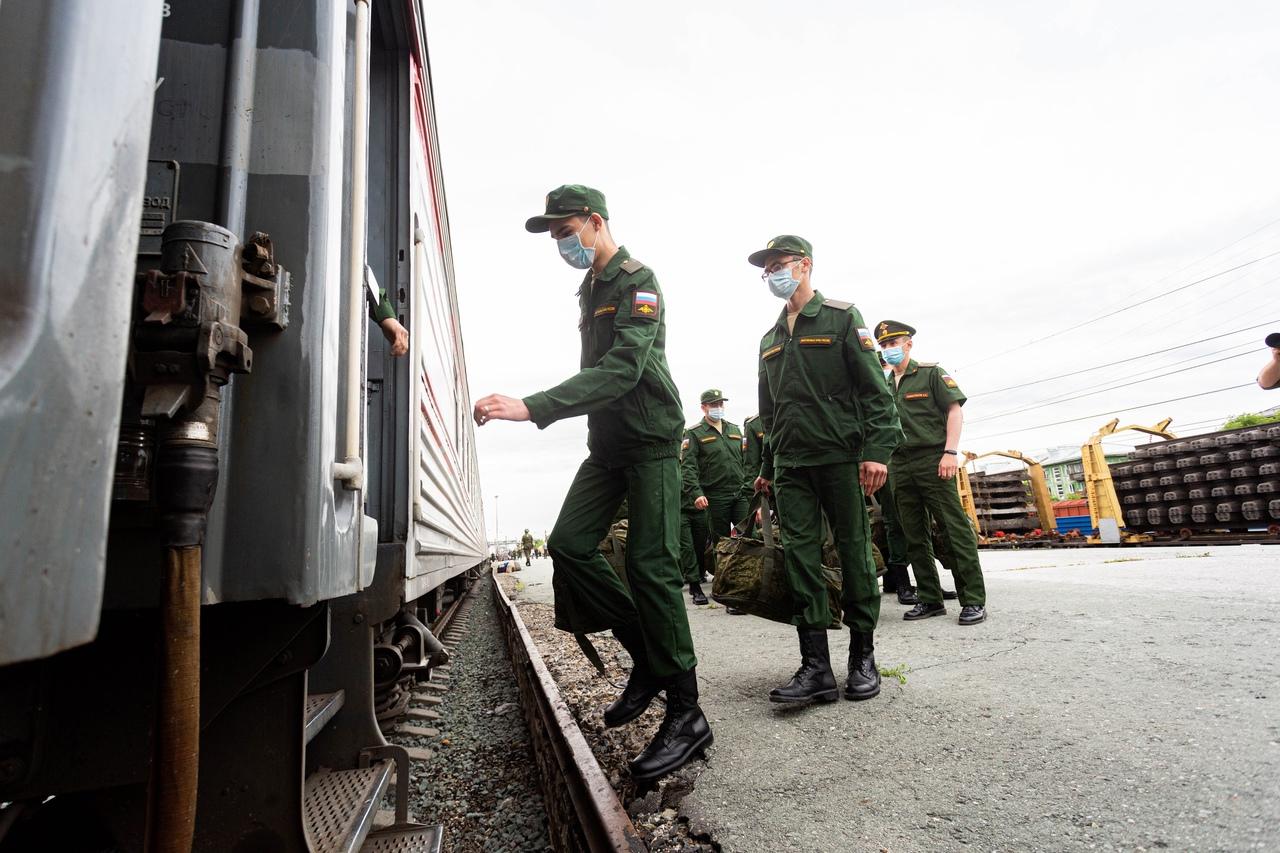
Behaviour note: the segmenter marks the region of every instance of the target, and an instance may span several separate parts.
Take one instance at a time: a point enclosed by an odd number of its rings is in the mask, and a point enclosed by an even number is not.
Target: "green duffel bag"
[[[796,609],[787,579],[782,547],[775,543],[771,524],[765,523],[759,525],[763,540],[745,537],[723,538],[715,546],[716,569],[713,580],[712,597],[719,603],[771,621],[790,624]],[[822,569],[826,580],[832,621],[830,629],[841,629],[841,574],[839,570],[824,565]],[[756,509],[760,507],[766,520],[770,514],[769,497],[759,492],[751,502],[748,516],[737,529],[749,529],[749,523]]]

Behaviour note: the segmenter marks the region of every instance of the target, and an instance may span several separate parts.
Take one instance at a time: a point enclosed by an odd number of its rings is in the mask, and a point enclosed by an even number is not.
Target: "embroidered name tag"
[[[659,295],[655,292],[636,290],[633,299],[632,314],[639,317],[656,320],[659,314]]]
[[[798,343],[802,346],[829,346],[834,342],[834,338],[830,336],[807,336],[799,338]]]
[[[761,358],[765,360],[771,359],[783,351],[783,345],[777,345],[764,350],[761,354]]]
[[[926,392],[905,393],[905,399],[908,400],[927,399],[930,395]]]
[[[699,439],[700,443],[708,443],[713,442],[717,440],[718,436],[706,436]]]
[[[598,317],[615,314],[617,313],[618,308],[616,304],[609,304],[601,306],[595,310],[593,317]]]

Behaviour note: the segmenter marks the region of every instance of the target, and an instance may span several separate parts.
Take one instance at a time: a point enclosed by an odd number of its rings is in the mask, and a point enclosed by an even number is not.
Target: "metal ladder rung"
[[[305,709],[304,743],[309,743],[324,727],[344,704],[345,690],[339,689],[336,693],[314,694],[307,696]]]
[[[395,762],[387,760],[377,762],[366,768],[336,771],[321,769],[306,779],[304,819],[311,850],[317,853],[356,853],[370,834],[378,807],[386,791],[395,768]]]

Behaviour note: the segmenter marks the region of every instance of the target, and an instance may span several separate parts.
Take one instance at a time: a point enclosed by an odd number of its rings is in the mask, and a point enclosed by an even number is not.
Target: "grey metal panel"
[[[0,3],[0,99],[6,114],[0,125],[0,664],[43,656],[91,640],[97,631],[104,574],[105,543],[125,361],[162,3],[127,0],[23,2]]]
[[[411,203],[416,231],[412,270],[411,353],[413,377],[410,413],[414,426],[410,431],[412,532],[406,555],[406,600],[414,599],[445,580],[479,563],[487,554],[470,401],[442,181],[434,124],[430,79],[425,65],[418,65],[413,81],[415,111],[411,118]]]
[[[293,272],[293,322],[283,334],[256,337],[253,373],[235,380],[223,479],[206,543],[206,602],[276,597],[303,604],[350,594],[372,580],[372,565],[364,566],[360,539],[365,525],[358,494],[346,491],[333,481],[329,466],[338,456],[346,202],[350,170],[345,142],[349,137],[348,75],[350,54],[348,5],[297,1],[266,4],[260,21],[246,231],[262,230],[274,235],[278,261]]]

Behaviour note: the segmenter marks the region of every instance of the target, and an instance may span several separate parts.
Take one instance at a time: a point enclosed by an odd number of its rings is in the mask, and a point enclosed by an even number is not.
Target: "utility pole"
[[[500,541],[500,532],[498,514],[498,505],[499,495],[494,495],[495,506],[494,510],[495,528],[494,537],[495,545]]]

